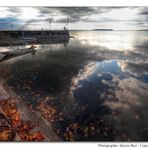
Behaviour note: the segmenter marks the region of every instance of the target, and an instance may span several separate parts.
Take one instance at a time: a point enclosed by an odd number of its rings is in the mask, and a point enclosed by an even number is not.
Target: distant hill
[[[148,31],[148,29],[142,29],[140,30],[136,30],[139,31]]]
[[[93,29],[93,31],[115,31],[112,29]]]

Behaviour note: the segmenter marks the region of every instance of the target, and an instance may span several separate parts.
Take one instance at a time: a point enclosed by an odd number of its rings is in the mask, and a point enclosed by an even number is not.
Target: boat
[[[11,56],[20,55],[28,53],[35,51],[36,51],[37,46],[34,44],[33,44],[28,48],[18,48],[14,50],[4,51],[0,52],[0,54],[4,55],[5,56]]]

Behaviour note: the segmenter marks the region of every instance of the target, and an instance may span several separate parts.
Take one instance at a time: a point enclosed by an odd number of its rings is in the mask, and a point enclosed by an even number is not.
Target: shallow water
[[[59,44],[50,44],[38,45],[37,52],[33,54],[31,53],[2,60],[0,64],[0,69],[1,77],[6,80],[7,84],[11,86],[24,102],[32,105],[33,109],[42,114],[51,124],[56,134],[62,139],[68,141],[131,141],[148,141],[148,122],[147,118],[148,106],[147,95],[148,87],[148,32],[138,31],[137,32],[131,31],[97,31],[74,31],[70,34],[76,38],[70,39],[69,43]]]

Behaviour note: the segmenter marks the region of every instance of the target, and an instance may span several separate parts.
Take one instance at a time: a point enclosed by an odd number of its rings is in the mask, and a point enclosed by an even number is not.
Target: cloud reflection
[[[85,79],[90,75],[92,74],[96,67],[96,64],[93,62],[91,62],[87,64],[84,68],[80,70],[77,76],[76,76],[71,79],[71,85],[69,91],[70,94],[73,98],[73,94],[74,90],[82,86],[79,84],[80,81]]]
[[[122,61],[118,62],[118,63],[121,68],[123,72],[128,72],[136,76],[141,76],[145,74],[148,74],[148,62],[141,62],[133,63],[130,61],[131,62]]]
[[[136,79],[131,77],[122,80],[118,79],[120,78],[114,77],[113,81],[108,83],[110,86],[114,84],[115,85],[114,92],[116,100],[117,101],[108,100],[106,97],[105,105],[106,105],[111,109],[120,113],[116,118],[109,118],[108,116],[107,120],[111,120],[112,122],[114,119],[114,124],[116,125],[116,129],[115,129],[117,134],[115,138],[115,140],[130,140],[135,141],[140,140],[147,140],[147,136],[146,135],[148,120],[145,119],[145,112],[147,112],[148,111],[146,105],[148,103],[147,99],[148,97],[147,92],[148,88],[148,84],[147,84]]]

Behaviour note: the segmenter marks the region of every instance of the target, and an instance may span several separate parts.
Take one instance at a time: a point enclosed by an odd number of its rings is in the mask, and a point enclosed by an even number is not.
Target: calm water
[[[67,141],[71,140],[76,141],[148,141],[148,118],[147,120],[148,111],[148,32],[136,31],[138,32],[130,31],[112,31],[108,32],[82,31],[77,32],[75,31],[70,34],[75,37],[70,39],[69,43],[38,45],[38,49],[36,53],[31,53],[1,61],[0,68],[1,77],[6,80],[6,81],[20,97],[25,102],[32,105],[33,109],[40,113],[49,121],[50,121],[55,132],[60,138]]]

